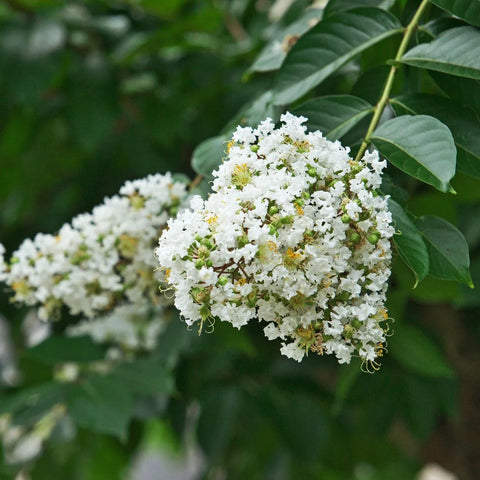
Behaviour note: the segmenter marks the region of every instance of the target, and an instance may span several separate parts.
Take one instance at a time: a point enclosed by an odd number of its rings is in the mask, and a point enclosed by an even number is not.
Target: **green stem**
[[[403,37],[396,55],[394,59],[381,96],[377,104],[374,108],[374,114],[362,143],[355,159],[357,161],[361,159],[367,148],[370,142],[370,138],[378,124],[378,123],[387,103],[394,81],[396,72],[399,67],[401,59],[406,50],[412,35],[416,28],[422,14],[429,2],[429,0],[423,0],[417,10],[411,21],[405,29]]]

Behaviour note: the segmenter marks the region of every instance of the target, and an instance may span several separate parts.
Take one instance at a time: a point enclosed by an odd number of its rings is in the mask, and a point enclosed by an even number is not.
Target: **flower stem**
[[[401,58],[405,52],[412,35],[416,28],[422,14],[429,2],[429,0],[423,0],[419,6],[412,19],[404,31],[404,34],[396,55],[394,59],[381,96],[377,104],[374,108],[374,114],[362,143],[355,159],[357,161],[361,159],[367,148],[370,142],[370,138],[378,124],[378,123],[387,103],[394,81],[396,72],[399,67]]]
[[[204,178],[203,175],[199,174],[191,181],[191,182],[189,185],[189,191],[191,191],[195,189],[200,183],[203,179]]]

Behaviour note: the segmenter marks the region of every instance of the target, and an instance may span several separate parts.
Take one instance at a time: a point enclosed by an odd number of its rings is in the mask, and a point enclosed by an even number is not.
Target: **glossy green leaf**
[[[302,17],[276,34],[270,42],[260,53],[250,68],[250,71],[257,72],[262,72],[275,70],[279,68],[292,45],[306,32],[322,18],[323,13],[322,9],[308,9]]]
[[[443,73],[434,71],[429,71],[430,74],[441,89],[451,98],[459,102],[463,105],[474,110],[479,118],[480,122],[480,80],[474,80],[469,78],[457,77]]]
[[[291,111],[296,115],[302,115],[308,118],[307,124],[310,131],[319,130],[328,138],[332,140],[339,139],[355,126],[361,120],[371,113],[373,108],[369,103],[360,98],[349,95],[332,95],[313,99],[302,104]]]
[[[397,251],[402,259],[413,272],[415,276],[415,286],[427,276],[429,269],[429,255],[421,234],[418,230],[413,222],[400,205],[391,199],[388,199],[388,207],[393,217],[396,233],[393,238]]]
[[[480,79],[480,31],[473,27],[466,26],[447,30],[430,43],[418,45],[407,52],[401,59],[402,62],[416,67],[438,71],[453,75],[475,79]]]
[[[448,378],[453,376],[453,371],[444,358],[438,346],[418,328],[411,325],[401,324],[395,328],[395,332],[389,340],[388,348],[391,354],[399,363],[412,372],[429,377],[435,378],[444,377]]]
[[[195,172],[209,178],[212,176],[212,171],[215,170],[226,156],[226,149],[229,138],[225,135],[221,135],[206,140],[196,147],[192,155],[192,167]]]
[[[476,177],[480,177],[480,123],[475,113],[471,110],[460,105],[456,102],[447,98],[434,95],[420,94],[414,94],[412,95],[405,95],[392,99],[391,104],[397,113],[424,114],[432,116],[436,118],[446,125],[450,130],[454,138],[457,149],[457,170]]]
[[[80,426],[93,431],[112,434],[122,438],[126,438],[127,428],[132,411],[132,400],[130,392],[126,385],[123,381],[104,376],[96,376],[88,379],[84,380],[73,388],[69,393],[68,402],[68,411],[75,422]]]
[[[480,27],[480,1],[476,0],[429,0],[433,3],[441,8],[470,23],[479,27]]]
[[[456,149],[452,135],[447,127],[437,119],[424,115],[413,116],[406,115],[386,121],[375,130],[371,140],[381,153],[395,166],[411,176],[431,185],[444,192],[454,192],[448,181],[455,175],[456,155]]]
[[[285,105],[296,100],[319,84],[333,72],[367,48],[392,35],[399,32],[401,27],[397,19],[390,13],[380,9],[366,7],[351,10],[334,15],[322,20],[299,40],[290,51],[276,76],[274,83],[274,103],[278,105]]]
[[[86,362],[102,360],[105,356],[105,349],[93,342],[90,337],[79,337],[51,336],[38,345],[29,349],[25,352],[27,356],[35,359],[40,362],[53,365],[57,363],[68,362],[82,363]]]
[[[468,245],[462,233],[454,226],[445,220],[441,218],[433,216],[423,216],[416,220],[416,225],[421,232],[425,240],[429,254],[430,260],[430,274],[441,279],[458,281],[467,285],[473,288],[473,285],[469,270],[470,263]]]
[[[275,122],[278,118],[278,107],[275,107],[272,103],[272,92],[268,90],[245,105],[227,124],[222,131],[226,136],[230,137],[232,133],[238,125],[255,127],[262,121],[266,119],[264,118],[271,117]]]
[[[394,0],[329,0],[325,8],[324,13],[325,17],[339,12],[344,11],[363,6],[380,7],[378,8],[388,9],[394,4]]]

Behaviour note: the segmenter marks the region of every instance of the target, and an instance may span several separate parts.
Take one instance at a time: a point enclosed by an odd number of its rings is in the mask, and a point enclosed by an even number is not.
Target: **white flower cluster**
[[[72,336],[88,335],[97,343],[107,343],[115,345],[115,349],[109,355],[122,356],[131,352],[150,350],[154,349],[159,335],[163,330],[166,324],[164,317],[165,313],[161,307],[152,308],[149,304],[142,305],[136,304],[125,304],[117,307],[111,312],[104,316],[97,318],[83,321],[67,329],[67,335]]]
[[[240,328],[254,318],[267,323],[264,332],[269,339],[282,338],[282,354],[300,361],[308,351],[336,355],[340,363],[348,363],[353,355],[359,355],[365,362],[372,362],[384,352],[387,314],[384,305],[387,283],[390,273],[391,248],[390,239],[394,232],[386,201],[377,192],[385,162],[380,160],[377,153],[366,153],[361,162],[353,161],[340,143],[326,140],[320,132],[306,133],[305,118],[286,113],[281,119],[283,124],[277,129],[269,118],[255,129],[238,127],[228,147],[228,158],[214,174],[213,192],[206,201],[193,196],[189,209],[170,220],[160,239],[156,254],[176,292],[175,304],[189,325],[199,321],[200,328],[218,318]]]
[[[65,417],[66,407],[62,404],[56,404],[41,417],[31,428],[13,423],[10,413],[0,416],[0,434],[6,463],[11,464],[15,464],[27,462],[38,456],[42,451],[44,443],[49,439],[54,429]]]
[[[33,240],[25,240],[11,258],[5,269],[0,270],[0,279],[12,288],[14,301],[33,306],[39,305],[39,316],[43,319],[55,319],[62,307],[67,307],[71,314],[80,314],[89,318],[109,310],[124,301],[135,304],[158,303],[161,298],[157,283],[164,281],[162,272],[155,273],[156,263],[153,250],[159,235],[170,216],[176,214],[187,193],[185,184],[173,180],[170,174],[164,175],[157,174],[138,180],[126,182],[120,190],[120,194],[106,199],[90,213],[79,215],[61,228],[57,235],[37,234]]]

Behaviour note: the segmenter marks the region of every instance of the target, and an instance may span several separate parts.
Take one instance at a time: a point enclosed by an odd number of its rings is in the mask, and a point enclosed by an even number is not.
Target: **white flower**
[[[67,335],[72,336],[76,336],[89,335],[95,342],[112,344],[120,348],[127,354],[131,352],[139,351],[152,350],[156,346],[158,336],[165,327],[165,321],[162,315],[162,307],[153,308],[146,303],[143,305],[136,304],[132,305],[121,305],[117,307],[111,312],[104,316],[93,319],[87,319],[67,329]]]
[[[379,160],[376,152],[366,154],[360,163],[351,159],[348,150],[339,143],[326,140],[319,132],[307,133],[303,118],[288,113],[280,117],[283,123],[277,130],[269,118],[255,129],[239,127],[228,146],[228,158],[214,173],[213,192],[207,200],[193,199],[189,208],[169,222],[160,239],[156,254],[161,266],[169,272],[169,282],[175,289],[175,304],[188,323],[210,324],[217,318],[239,328],[254,318],[267,323],[264,332],[269,339],[283,338],[281,353],[299,361],[310,351],[335,354],[340,363],[348,363],[353,354],[371,362],[384,351],[386,313],[384,305],[391,258],[390,241],[394,231],[386,201],[375,189],[381,184],[381,172],[386,163]]]
[[[169,217],[175,214],[186,197],[186,185],[173,180],[170,174],[149,176],[143,179],[127,182],[120,190],[120,194],[106,199],[90,213],[80,215],[61,228],[57,235],[39,234],[32,240],[25,240],[12,256],[8,265],[1,268],[4,248],[0,246],[0,278],[13,289],[13,301],[37,307],[40,318],[46,320],[55,319],[64,307],[72,314],[91,318],[124,302],[136,304],[157,303],[162,300],[163,295],[159,292],[158,283],[164,281],[164,273],[158,271],[153,251],[156,242]]]

